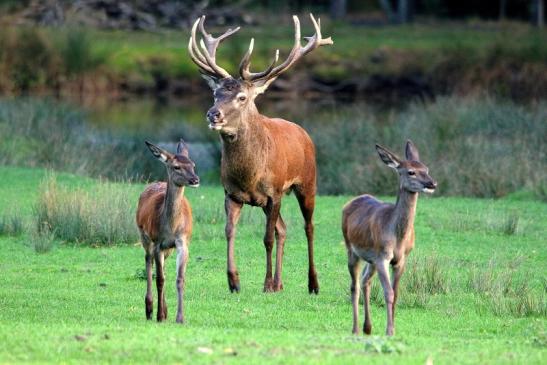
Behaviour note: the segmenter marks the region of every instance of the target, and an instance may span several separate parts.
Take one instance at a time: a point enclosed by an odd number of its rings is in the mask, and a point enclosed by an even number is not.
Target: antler
[[[276,79],[279,75],[292,66],[295,62],[308,53],[321,46],[334,44],[331,37],[323,39],[321,35],[320,22],[320,18],[316,21],[313,15],[309,14],[315,30],[315,34],[310,37],[305,37],[307,44],[302,48],[301,41],[300,23],[297,16],[293,15],[295,31],[295,39],[293,47],[285,61],[281,64],[275,67],[279,57],[279,50],[276,51],[276,55],[273,62],[265,71],[255,73],[249,72],[250,63],[250,59],[253,49],[255,39],[251,39],[250,45],[248,50],[241,62],[240,67],[240,75],[243,80],[254,82],[261,80],[267,86]]]
[[[216,50],[219,44],[228,37],[238,31],[240,27],[233,29],[229,29],[223,34],[216,38],[214,38],[211,34],[207,33],[204,27],[205,16],[202,16],[196,20],[193,25],[188,45],[188,50],[193,61],[200,69],[204,73],[211,76],[222,78],[230,77],[230,74],[225,70],[216,64],[215,55],[216,57]],[[200,43],[201,51],[198,46],[196,38],[196,33],[198,26],[202,34],[202,38],[199,43]]]

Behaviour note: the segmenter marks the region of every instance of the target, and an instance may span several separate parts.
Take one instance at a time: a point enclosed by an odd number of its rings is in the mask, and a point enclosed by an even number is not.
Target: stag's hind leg
[[[279,214],[277,222],[275,228],[275,233],[277,246],[276,247],[276,265],[274,277],[273,287],[274,291],[279,291],[283,289],[282,276],[282,265],[284,250],[284,246],[286,235],[286,226],[280,214]]]
[[[227,275],[230,292],[240,292],[240,287],[239,274],[236,266],[234,254],[234,245],[236,230],[236,226],[240,216],[243,204],[235,201],[227,195],[225,197],[225,204],[226,220],[225,233],[227,241]]]
[[[319,294],[319,286],[314,263],[314,243],[313,245],[314,233],[313,216],[315,204],[315,188],[311,189],[298,189],[297,187],[294,191],[299,203],[300,208],[305,222],[305,231],[307,239],[309,264],[308,285],[309,293]]]

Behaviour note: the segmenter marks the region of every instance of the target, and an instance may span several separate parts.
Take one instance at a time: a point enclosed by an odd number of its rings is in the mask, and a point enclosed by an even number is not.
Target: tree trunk
[[[507,0],[500,0],[499,6],[499,20],[502,20],[506,18],[506,10]]]
[[[536,0],[537,21],[537,23],[536,23],[539,28],[543,28],[544,24],[544,14],[545,10],[544,5],[544,0]]]
[[[390,22],[395,22],[397,19],[394,11],[392,6],[390,2],[390,0],[379,0],[380,4],[381,7]]]
[[[332,19],[341,19],[345,17],[347,10],[347,1],[345,0],[331,0],[330,11]]]
[[[413,0],[398,0],[397,18],[399,23],[407,23],[412,21],[413,9]]]

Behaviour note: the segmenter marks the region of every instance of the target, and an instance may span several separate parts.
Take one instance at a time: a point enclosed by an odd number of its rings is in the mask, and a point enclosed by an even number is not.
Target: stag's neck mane
[[[416,211],[418,193],[408,191],[401,186],[398,194],[393,213],[393,218],[395,223],[395,227],[397,238],[400,240],[407,236],[413,228]]]
[[[238,157],[237,159],[241,158],[251,162],[263,156],[269,145],[269,135],[264,123],[265,116],[260,115],[254,103],[241,112],[237,129],[226,132],[221,132],[220,136],[222,141],[223,154],[232,159]]]

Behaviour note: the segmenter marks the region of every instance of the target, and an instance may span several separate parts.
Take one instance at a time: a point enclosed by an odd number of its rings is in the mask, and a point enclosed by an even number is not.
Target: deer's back
[[[369,195],[362,195],[353,199],[344,206],[342,214],[342,229],[345,241],[349,250],[353,245],[353,249],[368,251],[375,254],[379,253],[383,248],[382,244],[390,233],[388,226],[394,206],[393,204],[384,203]]]
[[[143,232],[155,243],[168,237],[159,237],[162,233],[161,226],[161,217],[164,207],[164,202],[167,186],[167,182],[156,182],[148,185],[140,196],[136,216],[136,222],[139,229]],[[186,198],[182,195],[183,208],[182,212],[176,217],[172,217],[169,223],[169,228],[165,231],[180,231],[180,233],[190,237],[192,229],[192,214],[190,204]]]

